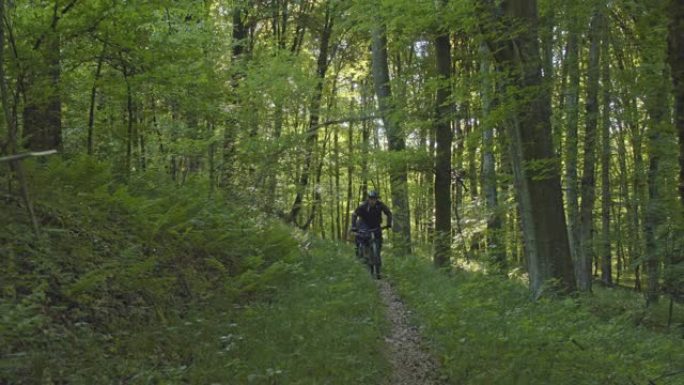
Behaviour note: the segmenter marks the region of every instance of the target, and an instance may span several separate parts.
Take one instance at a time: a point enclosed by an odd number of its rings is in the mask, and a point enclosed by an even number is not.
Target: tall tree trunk
[[[375,91],[378,101],[379,112],[387,132],[390,152],[402,153],[405,149],[405,139],[401,129],[393,114],[394,110],[390,82],[387,49],[387,39],[384,26],[372,29],[372,69]],[[411,249],[411,240],[410,217],[408,194],[407,167],[404,161],[395,161],[390,166],[390,177],[392,204],[394,211],[394,228],[400,235],[398,242],[400,252],[409,253]]]
[[[649,148],[648,191],[648,201],[646,208],[644,223],[644,227],[646,247],[646,261],[645,266],[648,279],[647,284],[646,298],[649,305],[658,301],[659,297],[660,262],[661,258],[660,248],[657,243],[656,232],[658,227],[662,222],[660,211],[661,199],[661,193],[658,184],[659,175],[661,171],[661,154],[658,153],[658,146],[663,144],[663,136],[656,125],[650,127],[648,132]]]
[[[338,240],[342,238],[342,222],[341,218],[342,206],[340,189],[341,187],[340,155],[339,132],[339,127],[335,126],[334,128],[334,175],[335,183],[334,190],[331,189],[335,207],[335,215],[332,219],[334,232],[333,231],[334,237]]]
[[[439,267],[448,266],[450,261],[451,241],[451,151],[453,137],[451,126],[451,104],[449,100],[451,93],[451,46],[448,33],[441,33],[435,40],[437,75],[439,79],[439,84],[436,93],[436,115],[435,119],[436,145],[434,195],[435,207],[434,264]],[[446,4],[445,0],[442,5]]]
[[[487,251],[490,255],[494,266],[501,272],[505,271],[506,261],[506,254],[502,236],[502,223],[498,205],[496,166],[494,151],[494,128],[486,121],[493,107],[492,94],[494,90],[492,82],[491,55],[486,45],[482,44],[480,48],[481,77],[482,79],[481,92],[482,108],[484,121],[482,146],[483,192],[485,196],[485,203],[488,211],[487,230]]]
[[[680,203],[684,206],[684,3],[676,0],[671,0],[669,12],[670,17],[669,30],[669,50],[668,59],[672,73],[672,77],[675,100],[675,123],[679,141],[679,189]]]
[[[610,75],[609,54],[610,46],[609,31],[605,22],[602,28],[602,72],[603,94],[602,128],[601,173],[601,181],[602,223],[600,257],[601,255],[601,277],[603,284],[610,286],[613,284],[612,277],[612,262],[610,232],[611,210],[611,195],[610,176],[611,156],[610,133],[611,83]]]
[[[566,113],[567,129],[565,147],[565,156],[564,160],[566,168],[565,172],[566,192],[568,231],[571,253],[575,262],[579,254],[579,217],[578,194],[578,114],[580,77],[579,72],[579,52],[578,33],[573,25],[569,32],[567,53],[568,81],[566,104]]]
[[[235,169],[234,161],[237,137],[240,130],[240,118],[235,116],[230,116],[227,120],[224,130],[223,137],[223,157],[221,171],[221,185],[226,186],[230,184],[233,178]],[[249,45],[248,40],[248,34],[249,30],[245,22],[246,11],[243,4],[236,4],[233,9],[232,13],[231,66],[238,67],[242,58],[248,49]],[[232,92],[233,114],[237,113],[240,102],[238,94],[238,88],[240,83],[240,79],[243,75],[240,70],[236,70],[231,79]]]
[[[580,228],[580,247],[576,265],[576,271],[579,291],[591,291],[592,281],[592,264],[594,252],[593,237],[594,230],[593,219],[593,212],[595,200],[595,163],[596,133],[599,107],[598,100],[599,77],[600,71],[600,39],[602,19],[601,10],[593,15],[591,22],[586,105],[586,120],[584,146],[584,159],[581,183]]]
[[[353,182],[355,158],[355,154],[354,150],[355,146],[354,139],[354,126],[353,122],[350,122],[347,132],[347,183],[346,208],[344,218],[344,223],[343,232],[350,228],[350,215],[353,208],[352,206],[354,202],[353,191]],[[354,111],[354,103],[352,98],[352,106],[351,111]]]
[[[659,186],[662,170],[662,159],[668,138],[665,131],[664,126],[669,124],[667,117],[667,103],[666,86],[663,81],[653,80],[653,87],[646,99],[646,106],[650,119],[647,133],[648,143],[648,156],[649,162],[647,184],[648,182],[648,199],[645,212],[644,227],[646,246],[646,261],[645,265],[648,281],[646,296],[648,305],[658,301],[660,288],[660,268],[662,257],[662,248],[658,244],[656,234],[657,229],[664,221],[662,213],[663,195]]]
[[[644,96],[643,101],[648,116],[646,133],[647,137],[648,171],[648,198],[645,210],[644,229],[646,246],[644,267],[648,276],[646,296],[647,306],[659,301],[660,289],[661,269],[665,254],[665,247],[658,244],[658,230],[665,223],[664,206],[666,199],[670,194],[662,189],[666,175],[667,158],[673,155],[668,150],[668,143],[673,143],[675,139],[670,117],[669,103],[670,93],[667,69],[663,65],[667,60],[667,47],[663,44],[666,39],[666,30],[654,27],[666,27],[661,14],[667,9],[662,6],[665,2],[651,2],[643,13],[634,18],[639,31],[645,31],[639,37],[639,42],[644,48],[640,51],[642,64],[640,78],[643,83]]]
[[[641,258],[643,254],[643,240],[641,230],[643,205],[647,201],[646,188],[646,176],[644,171],[643,146],[643,130],[639,122],[636,97],[628,92],[620,96],[624,109],[626,125],[629,136],[633,166],[631,200],[629,196],[629,190],[626,194],[626,201],[628,242],[627,246],[630,259],[630,265],[634,266],[634,287],[635,291],[641,291]],[[624,53],[617,47],[613,47],[617,57],[617,64],[620,71],[624,72],[626,69]],[[624,145],[625,139],[625,129],[621,130]],[[630,183],[626,182],[626,186]]]
[[[623,256],[617,260],[617,269],[616,284],[619,285],[623,272],[624,267],[626,263],[623,264],[624,254],[622,245],[621,245],[623,237],[622,215],[626,215],[625,222],[625,234],[627,237],[633,232],[632,227],[632,222],[629,216],[631,212],[631,207],[627,173],[627,159],[625,126],[619,124],[617,144],[617,148],[619,176],[619,207],[625,207],[625,214],[618,213],[616,217],[618,221],[618,246],[619,256]],[[627,249],[629,253],[631,243],[628,238]]]
[[[503,2],[503,13],[507,27],[499,36],[505,36],[507,40],[497,42],[498,46],[494,51],[498,63],[511,73],[509,83],[527,94],[516,101],[517,109],[511,118],[507,128],[511,149],[512,162],[520,210],[531,291],[536,298],[542,295],[546,282],[556,279],[562,292],[573,292],[576,287],[562,202],[559,164],[554,150],[551,129],[549,92],[543,85],[538,37],[538,14],[535,0],[511,0]],[[510,98],[517,95],[505,95]]]
[[[671,0],[669,11],[670,18],[669,23],[669,37],[668,58],[671,69],[675,103],[675,128],[677,132],[679,143],[679,183],[678,187],[680,203],[680,221],[684,221],[684,2],[675,0]],[[680,244],[673,254],[670,266],[667,266],[667,272],[665,276],[665,290],[675,297],[684,298],[684,286],[681,282],[681,278],[684,273],[684,245]],[[680,228],[684,228],[684,223],[679,223]],[[682,239],[681,230],[678,237]]]
[[[632,259],[635,263],[635,290],[641,291],[641,261],[644,251],[643,233],[639,230],[642,228],[644,207],[647,201],[647,177],[645,170],[643,151],[643,133],[636,117],[632,117],[630,122],[631,130],[631,143],[634,166],[632,185],[632,194],[630,219],[633,232],[631,238]],[[630,100],[630,106],[628,107],[636,116],[636,100]]]

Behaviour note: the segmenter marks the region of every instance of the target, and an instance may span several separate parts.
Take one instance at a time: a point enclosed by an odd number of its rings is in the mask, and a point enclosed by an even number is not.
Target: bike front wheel
[[[375,278],[380,279],[380,271],[381,261],[379,245],[378,245],[377,241],[372,243],[370,246],[370,253],[369,265],[371,273]]]

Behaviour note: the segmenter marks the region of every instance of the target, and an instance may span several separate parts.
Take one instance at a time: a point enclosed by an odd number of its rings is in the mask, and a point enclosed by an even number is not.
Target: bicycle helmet
[[[373,190],[368,192],[368,198],[372,198],[379,199],[379,195],[377,191]]]

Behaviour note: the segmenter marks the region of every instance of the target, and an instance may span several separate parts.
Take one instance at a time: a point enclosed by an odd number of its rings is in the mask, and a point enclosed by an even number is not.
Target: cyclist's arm
[[[357,230],[357,215],[355,210],[352,214],[351,219],[351,229],[353,232],[356,228]]]
[[[385,214],[387,218],[387,227],[390,228],[392,227],[393,219],[392,213],[388,207],[383,202],[382,206],[382,210]]]

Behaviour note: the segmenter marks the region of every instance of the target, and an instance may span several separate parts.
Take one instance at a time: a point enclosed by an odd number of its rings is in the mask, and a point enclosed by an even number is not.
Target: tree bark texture
[[[669,22],[668,51],[668,58],[671,69],[675,103],[675,126],[679,142],[679,183],[678,187],[681,213],[684,212],[684,2],[676,0],[671,0],[669,11],[670,18]],[[680,245],[679,249],[673,256],[665,278],[666,289],[674,296],[684,299],[684,285],[681,278],[684,274],[684,247]],[[679,218],[684,217],[682,213]]]
[[[492,262],[500,272],[505,271],[506,255],[502,234],[502,222],[498,204],[496,165],[494,151],[494,129],[486,120],[483,124],[482,155],[483,191],[485,202],[489,215],[487,222],[487,246]],[[487,116],[495,106],[492,97],[494,89],[492,78],[490,52],[484,43],[480,47],[481,75],[482,79],[481,94],[483,115]]]
[[[567,53],[568,81],[566,101],[566,116],[567,128],[565,144],[565,174],[568,230],[571,253],[575,261],[579,253],[579,226],[578,185],[577,181],[578,177],[578,115],[580,76],[579,73],[579,53],[578,33],[574,28],[569,31]]]
[[[600,67],[600,38],[602,19],[602,15],[597,12],[592,16],[590,32],[590,44],[587,83],[586,112],[586,119],[584,143],[584,157],[581,184],[580,227],[579,253],[576,262],[576,271],[579,291],[590,291],[592,282],[592,264],[594,253],[594,246],[593,237],[594,231],[593,218],[593,212],[595,200],[595,174],[597,125],[599,109],[598,98]]]
[[[450,259],[451,241],[451,148],[453,137],[451,129],[451,104],[449,100],[451,93],[451,46],[448,34],[440,34],[435,40],[437,74],[440,78],[436,94],[436,115],[435,119],[436,143],[435,172],[435,186],[434,190],[435,206],[434,264],[439,267],[448,266]]]
[[[662,248],[658,245],[656,232],[658,228],[664,221],[662,198],[664,194],[660,187],[660,180],[662,172],[662,165],[663,151],[666,147],[667,135],[663,126],[667,125],[667,102],[666,87],[661,80],[659,88],[658,82],[654,81],[653,88],[646,97],[646,106],[649,116],[649,126],[647,131],[648,145],[648,198],[645,211],[644,228],[646,247],[646,261],[645,265],[648,278],[646,297],[648,304],[657,302],[660,292],[660,269],[662,257]]]
[[[235,166],[234,161],[238,134],[241,130],[240,123],[241,119],[232,115],[227,119],[223,134],[223,145],[221,183],[222,186],[228,186],[232,181],[235,171]],[[244,5],[235,5],[232,11],[231,60],[232,66],[238,67],[243,56],[248,52],[249,46],[249,28],[245,22],[247,12]],[[243,75],[239,69],[232,76],[231,82],[232,90],[232,101],[234,113],[238,111],[241,106],[241,102],[237,90],[240,85],[240,79]]]
[[[679,142],[679,194],[682,205],[684,205],[684,4],[680,1],[672,0],[670,9],[669,42],[669,61],[672,72],[672,78],[674,87],[675,99],[675,121]]]
[[[562,194],[560,182],[560,168],[553,146],[551,128],[549,95],[543,84],[537,26],[538,18],[536,0],[509,0],[502,3],[504,16],[517,26],[508,25],[498,36],[506,36],[507,40],[496,42],[495,57],[503,69],[510,72],[507,87],[509,93],[507,103],[515,103],[515,110],[507,128],[510,145],[512,162],[523,229],[523,235],[531,290],[536,297],[542,295],[547,281],[556,280],[561,291],[568,292],[574,291],[576,287],[562,202]],[[515,93],[524,92],[524,97],[516,97]]]
[[[601,279],[604,285],[610,286],[613,282],[612,277],[611,230],[611,190],[610,177],[611,155],[610,130],[611,104],[611,86],[609,59],[610,42],[607,24],[602,25],[602,77],[603,89],[601,134],[602,139],[601,162],[601,199],[602,223],[600,257],[601,255]]]

